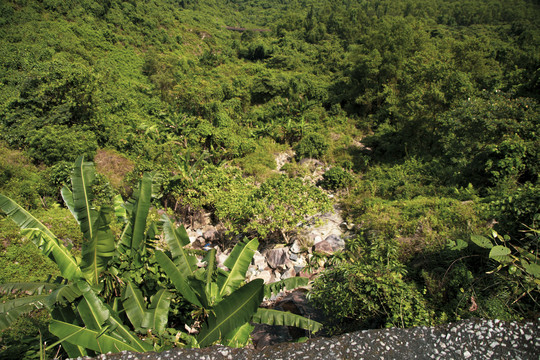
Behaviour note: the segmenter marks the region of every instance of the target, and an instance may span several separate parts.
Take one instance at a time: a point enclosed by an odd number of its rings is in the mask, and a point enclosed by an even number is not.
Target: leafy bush
[[[492,217],[497,221],[496,228],[502,233],[507,233],[513,236],[518,236],[523,224],[533,224],[535,215],[539,212],[538,204],[540,204],[540,186],[529,184],[523,186],[505,193],[496,192],[491,196],[484,199],[485,207],[488,216]]]
[[[66,161],[71,162],[81,155],[86,155],[87,158],[93,158],[97,149],[97,140],[95,135],[92,131],[87,131],[74,127],[69,127],[62,125],[50,125],[35,131],[29,138],[29,147],[28,152],[31,158],[37,163],[43,163],[47,165],[52,165],[60,161]]]
[[[317,133],[310,133],[303,137],[294,148],[296,155],[297,159],[300,159],[308,157],[313,158],[322,158],[325,154],[329,146],[325,138],[321,134]]]
[[[36,167],[24,153],[16,150],[11,150],[6,147],[0,142],[0,191],[8,195],[28,208],[36,208],[42,205],[43,201],[42,197],[54,194],[53,188],[49,186],[46,180],[47,176]]]
[[[245,174],[253,176],[259,181],[263,181],[271,175],[276,168],[275,154],[285,149],[284,146],[276,144],[274,141],[264,139],[258,143],[255,151],[235,161],[244,171]]]
[[[324,271],[320,277],[315,280],[310,296],[315,306],[323,310],[328,318],[334,333],[356,330],[360,328],[399,327],[407,327],[419,325],[432,325],[436,316],[413,282],[404,279],[405,268],[397,259],[397,250],[396,243],[380,237],[373,237],[367,233],[349,241],[345,255],[350,261],[342,262]]]
[[[249,221],[245,228],[247,230],[254,230],[262,236],[264,236],[269,233],[279,231],[284,237],[286,242],[288,239],[286,233],[295,230],[300,222],[308,216],[327,211],[331,209],[330,201],[324,192],[313,186],[306,184],[300,179],[292,179],[282,175],[278,177],[268,179],[256,190],[252,194],[249,199],[250,204],[248,212],[246,214]]]
[[[340,167],[334,167],[327,171],[323,174],[323,178],[320,183],[323,188],[328,189],[335,190],[345,188],[351,185],[354,180],[353,176],[342,168]]]
[[[441,115],[437,120],[440,138],[438,142],[447,165],[452,168],[455,182],[464,186],[469,182],[478,187],[489,187],[499,184],[523,182],[530,181],[535,182],[538,177],[538,139],[535,135],[535,130],[538,126],[539,108],[537,103],[531,99],[525,98],[513,99],[505,93],[482,93],[481,96],[464,101],[457,107]]]

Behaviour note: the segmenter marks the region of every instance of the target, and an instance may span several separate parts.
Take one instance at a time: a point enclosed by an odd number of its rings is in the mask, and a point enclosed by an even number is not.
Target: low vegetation
[[[19,358],[23,347],[27,358],[54,357],[59,341],[70,356],[123,349],[160,350],[175,346],[246,345],[252,323],[286,321],[315,331],[320,325],[291,316],[256,310],[267,289],[260,281],[245,283],[244,269],[256,247],[289,246],[304,233],[308,217],[330,211],[337,205],[352,235],[343,251],[330,256],[312,252],[308,268],[325,267],[312,286],[311,299],[328,317],[326,328],[331,334],[368,328],[437,324],[472,317],[518,320],[538,318],[540,281],[538,268],[540,183],[539,99],[540,9],[536,1],[468,0],[331,1],[315,0],[296,2],[231,0],[77,1],[8,0],[0,2],[0,258],[2,289],[0,358]],[[214,267],[213,254],[184,251],[185,233],[175,222],[196,226],[203,216],[221,229],[220,247],[234,249],[225,271]],[[233,300],[254,296],[234,322],[219,323]],[[92,197],[82,206],[80,192]],[[204,266],[193,268],[194,258]],[[280,284],[292,288],[300,283]]]

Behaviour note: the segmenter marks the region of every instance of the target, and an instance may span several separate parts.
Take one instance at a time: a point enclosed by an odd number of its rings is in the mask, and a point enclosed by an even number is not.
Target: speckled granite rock
[[[261,350],[243,349],[234,349],[218,346],[202,349],[178,349],[157,353],[123,353],[97,356],[98,359],[121,360],[169,360],[202,359],[210,360],[219,359],[307,359],[311,360],[356,359],[496,359],[539,359],[540,349],[540,322],[510,323],[494,320],[483,320],[473,321],[470,320],[439,327],[420,327],[405,329],[398,328],[362,331],[331,338],[314,338],[305,343],[286,343],[267,347]]]

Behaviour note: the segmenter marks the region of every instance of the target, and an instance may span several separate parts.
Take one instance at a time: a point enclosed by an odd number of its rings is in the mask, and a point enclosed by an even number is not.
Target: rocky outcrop
[[[289,244],[279,244],[272,248],[257,251],[248,270],[247,276],[249,281],[259,278],[268,283],[296,276],[313,277],[314,274],[306,273],[305,269],[314,251],[327,254],[345,249],[345,240],[349,235],[350,224],[345,223],[340,214],[340,209],[335,206],[334,211],[307,219],[302,229],[296,235],[291,237]],[[226,250],[222,252],[220,247],[223,236],[224,229],[210,224],[207,216],[199,223],[200,228],[190,228],[186,230],[190,239],[192,249],[207,250],[211,248],[217,249],[217,265],[223,268],[223,263],[232,249]]]

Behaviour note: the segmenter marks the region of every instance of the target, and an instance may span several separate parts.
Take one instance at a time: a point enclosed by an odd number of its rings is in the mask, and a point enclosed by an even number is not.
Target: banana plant
[[[152,175],[144,175],[132,200],[121,208],[119,199],[115,199],[116,207],[105,205],[98,208],[93,206],[92,184],[95,178],[94,165],[80,157],[75,162],[72,173],[72,191],[67,186],[62,189],[61,194],[67,206],[77,221],[84,239],[80,258],[73,256],[68,248],[43,224],[11,199],[0,194],[0,209],[21,227],[21,232],[59,266],[63,281],[22,284],[0,284],[0,291],[22,291],[30,296],[13,299],[0,305],[0,329],[7,327],[20,315],[35,309],[48,308],[53,318],[49,330],[59,338],[61,343],[70,357],[76,357],[123,350],[144,351],[152,350],[154,346],[139,339],[131,329],[162,331],[167,322],[171,293],[166,290],[160,290],[153,296],[149,305],[143,301],[139,290],[129,282],[120,297],[116,297],[105,303],[102,297],[104,272],[115,270],[111,265],[113,259],[125,256],[137,263],[145,252],[148,239],[154,237],[157,227],[152,223],[145,233],[152,189]],[[113,215],[126,221],[120,240],[116,241],[110,226]],[[125,323],[120,314],[124,310],[130,322]],[[141,319],[132,316],[136,305]]]
[[[171,280],[178,294],[186,300],[202,310],[207,316],[196,338],[199,346],[204,347],[218,342],[228,346],[241,347],[248,343],[253,327],[250,323],[260,323],[293,326],[316,332],[321,328],[320,323],[292,313],[262,308],[259,307],[264,298],[284,288],[292,289],[307,284],[307,278],[291,278],[276,283],[265,285],[263,280],[259,279],[246,283],[246,273],[259,244],[257,239],[237,243],[224,263],[228,271],[216,267],[215,250],[210,250],[204,260],[207,264],[205,268],[197,268],[197,259],[184,248],[190,241],[183,226],[176,228],[167,216],[162,216],[165,237],[170,249],[170,256],[162,251],[156,249],[156,259]]]

